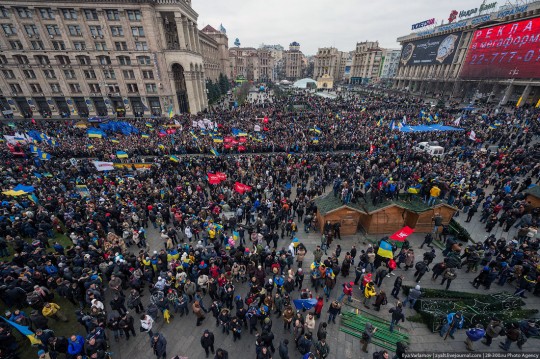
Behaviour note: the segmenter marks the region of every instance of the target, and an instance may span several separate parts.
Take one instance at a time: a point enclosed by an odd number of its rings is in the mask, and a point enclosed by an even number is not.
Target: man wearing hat
[[[488,346],[490,346],[492,342],[493,338],[495,338],[499,336],[503,328],[503,324],[497,317],[493,317],[486,328],[484,339],[482,343]]]
[[[453,335],[457,329],[461,329],[464,323],[464,318],[461,312],[457,311],[459,312],[453,313],[448,314],[445,322],[441,328],[440,332],[440,336],[445,338],[448,336],[453,339],[455,339]]]
[[[528,320],[523,320],[519,322],[519,327],[521,331],[522,335],[517,342],[518,349],[522,349],[523,343],[524,345],[528,338],[532,337],[536,337],[539,335],[539,331],[536,324],[535,320],[530,319]]]
[[[161,358],[165,359],[166,355],[166,350],[167,342],[164,336],[160,333],[154,333],[151,342],[151,346],[155,355],[157,359],[161,359]]]
[[[37,354],[38,354],[38,358],[41,359],[51,359],[50,355],[49,354],[49,353],[44,350],[39,350]]]
[[[214,348],[214,337],[213,333],[206,329],[203,334],[200,340],[201,344],[205,351],[207,359],[209,356],[209,352],[211,351],[213,355],[215,353]]]
[[[344,283],[343,286],[343,291],[338,300],[340,303],[344,297],[347,296],[349,302],[352,302],[352,298],[354,282],[349,282],[351,283]]]

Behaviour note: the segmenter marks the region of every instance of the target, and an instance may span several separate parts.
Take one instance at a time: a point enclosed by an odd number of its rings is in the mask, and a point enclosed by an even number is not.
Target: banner
[[[112,162],[93,161],[92,162],[98,171],[108,171],[116,169],[114,167],[114,166],[113,162]]]
[[[261,129],[260,125],[256,124],[255,126],[254,124],[254,131],[256,132],[260,132],[261,130]]]
[[[218,175],[217,174],[207,173],[209,183],[212,184],[219,184],[221,181]]]
[[[407,226],[406,226],[401,229],[390,236],[389,238],[394,240],[402,242],[410,235],[414,232],[414,229],[411,228]]]
[[[1,318],[10,325],[16,329],[23,335],[27,337],[30,341],[31,345],[36,345],[43,344],[40,339],[36,337],[35,333],[30,330],[28,326],[24,326],[17,323],[13,321],[9,320],[4,317],[0,317]]]
[[[216,172],[216,177],[217,175],[221,182],[222,181],[223,181],[227,179],[227,175],[225,173],[221,172]]]
[[[243,194],[246,192],[251,191],[252,187],[241,183],[239,182],[235,182],[234,189],[237,192],[241,194]]]

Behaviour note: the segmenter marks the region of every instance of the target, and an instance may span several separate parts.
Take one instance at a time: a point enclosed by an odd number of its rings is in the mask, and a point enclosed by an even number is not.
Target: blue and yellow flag
[[[0,317],[1,318],[6,322],[16,329],[23,335],[27,337],[30,341],[32,346],[33,345],[43,344],[40,339],[36,337],[35,333],[30,330],[28,326],[24,326],[17,323],[9,320],[4,317]]]
[[[197,140],[198,138],[194,131],[192,129],[190,132],[191,136],[192,134],[193,139]]]
[[[214,136],[213,138],[213,142],[216,143],[223,143],[223,137],[218,136]]]
[[[380,127],[382,124],[382,116],[377,123],[377,125],[376,123],[377,127]]]
[[[214,148],[211,148],[210,152],[215,156],[219,156],[219,155],[218,151]]]
[[[319,139],[318,137],[314,137],[313,139],[312,137],[312,142],[313,144],[317,144],[319,143]]]
[[[164,148],[166,147],[162,144],[158,144],[158,148],[162,150],[166,149]]]
[[[50,154],[49,154],[45,152],[38,151],[38,158],[41,160],[50,160],[51,157]]]
[[[179,162],[179,158],[177,156],[173,155],[169,156],[169,159],[174,162]]]
[[[34,193],[32,193],[28,195],[28,198],[33,202],[38,205],[39,205],[39,201],[37,197]]]
[[[312,130],[318,134],[319,134],[323,131],[317,126],[314,126]]]
[[[91,144],[87,144],[86,147],[87,145],[87,149],[92,149],[95,147]]]
[[[169,107],[168,114],[170,119],[171,118],[175,115],[174,114],[173,105],[171,104]]]
[[[117,151],[116,154],[117,158],[128,158],[128,154],[124,151]]]
[[[40,151],[38,147],[34,145],[31,145],[30,147],[30,151],[33,153],[38,153]]]
[[[232,234],[233,240],[236,241],[239,239],[239,232],[235,231],[233,231]]]
[[[143,138],[147,138],[151,137],[147,134],[143,134],[145,133],[141,134],[141,137]]]
[[[379,247],[377,254],[382,257],[387,258],[393,258],[393,256],[392,245],[389,243],[385,241],[381,241]]]
[[[119,140],[115,138],[110,138],[110,142],[115,143],[115,144],[119,143]]]
[[[147,122],[146,121],[145,126],[149,128],[153,128],[153,124],[149,122]]]

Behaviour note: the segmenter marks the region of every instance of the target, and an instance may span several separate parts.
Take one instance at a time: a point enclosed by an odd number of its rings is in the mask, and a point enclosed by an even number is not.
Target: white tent
[[[310,88],[317,88],[317,82],[314,80],[309,78],[305,78],[295,82],[293,85],[293,87],[303,89]],[[313,85],[308,85],[308,84],[312,84]]]

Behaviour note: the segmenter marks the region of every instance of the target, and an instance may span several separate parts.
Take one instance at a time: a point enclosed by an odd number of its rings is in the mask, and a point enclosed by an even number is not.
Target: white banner
[[[114,170],[114,164],[111,162],[93,161],[92,161],[94,165],[98,171],[107,171]]]
[[[260,125],[256,124],[255,126],[254,124],[254,131],[256,132],[260,132],[261,130],[261,129]]]

